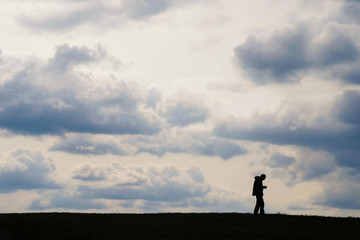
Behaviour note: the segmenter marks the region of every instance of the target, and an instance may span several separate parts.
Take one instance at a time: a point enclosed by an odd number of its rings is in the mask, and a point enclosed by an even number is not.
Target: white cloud
[[[57,182],[57,178],[55,174],[55,166],[52,159],[42,154],[41,152],[24,149],[17,149],[9,154],[8,156],[2,156],[0,163],[0,192],[11,192],[21,190],[46,189],[57,189],[62,186]]]
[[[75,179],[79,179],[85,181],[94,181],[105,180],[107,177],[107,173],[106,169],[91,167],[93,166],[88,163],[75,167],[73,170],[73,178]]]
[[[88,209],[95,210],[106,210],[106,204],[100,201],[96,201],[82,198],[76,194],[66,191],[63,190],[55,192],[48,192],[42,195],[42,197],[37,199],[33,200],[27,210],[38,211],[51,209],[62,210],[67,209],[78,210],[90,210]]]
[[[160,166],[154,165],[148,165],[144,166],[136,165],[124,165],[119,163],[95,165],[87,163],[73,167],[72,174],[73,181],[60,191],[48,191],[42,194],[42,196],[33,200],[29,206],[29,210],[62,209],[85,210],[87,209],[104,210],[117,203],[119,208],[126,209],[132,209],[136,206],[139,209],[146,212],[163,211],[175,211],[179,209],[186,211],[193,209],[197,209],[201,211],[208,209],[228,211],[233,207],[240,208],[244,206],[234,193],[209,184],[199,167],[193,165],[189,165],[181,168],[169,165]]]
[[[198,180],[194,174],[194,169],[179,169],[170,166],[162,167],[150,166],[142,167],[138,166],[132,167],[123,167],[119,164],[114,164],[111,166],[107,166],[108,170],[108,179],[112,179],[112,182],[108,183],[104,187],[82,185],[78,189],[83,197],[94,199],[116,199],[120,200],[133,199],[138,199],[154,201],[177,201],[185,198],[189,198],[205,196],[210,190],[210,186],[203,181],[194,181],[194,175],[196,180]],[[74,176],[76,178],[80,177]]]

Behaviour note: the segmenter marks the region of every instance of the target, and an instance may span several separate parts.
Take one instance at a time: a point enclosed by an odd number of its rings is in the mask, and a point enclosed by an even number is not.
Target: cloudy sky
[[[0,0],[0,212],[60,211],[85,212],[252,212],[256,200],[251,195],[254,175],[267,174],[265,196],[266,212],[277,213],[336,216],[360,216],[360,0],[255,0],[23,0]]]

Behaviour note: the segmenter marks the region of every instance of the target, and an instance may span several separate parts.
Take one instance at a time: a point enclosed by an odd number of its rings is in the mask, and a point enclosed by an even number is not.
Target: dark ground
[[[155,239],[180,240],[201,239],[215,239],[219,240],[234,239],[334,239],[360,239],[360,218],[342,218],[307,216],[295,216],[279,214],[259,215],[232,213],[199,213],[183,214],[179,213],[159,214],[86,214],[64,213],[31,213],[27,214],[0,214],[0,239],[72,239],[102,239],[144,239],[148,240]]]

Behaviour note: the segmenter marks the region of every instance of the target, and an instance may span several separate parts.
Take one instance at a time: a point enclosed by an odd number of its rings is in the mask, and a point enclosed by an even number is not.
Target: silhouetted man
[[[252,195],[255,196],[256,196],[256,203],[254,211],[254,214],[258,214],[259,208],[260,210],[260,214],[264,214],[265,213],[264,208],[263,192],[264,191],[262,190],[267,188],[267,186],[263,186],[263,180],[265,180],[266,176],[265,174],[261,174],[260,176],[256,176],[254,177],[255,179],[253,186],[253,190]]]

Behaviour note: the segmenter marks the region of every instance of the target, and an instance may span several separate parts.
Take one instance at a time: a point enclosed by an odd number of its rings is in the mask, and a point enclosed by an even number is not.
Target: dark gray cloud
[[[74,154],[95,155],[113,154],[118,155],[132,155],[137,153],[146,152],[162,157],[166,152],[179,153],[185,153],[209,156],[219,156],[224,159],[228,159],[234,156],[246,154],[246,150],[235,142],[211,136],[207,133],[194,132],[185,128],[198,123],[202,123],[210,117],[210,111],[199,96],[185,92],[179,93],[169,98],[163,99],[158,89],[151,89],[147,91],[139,90],[139,86],[133,86],[125,82],[120,81],[113,89],[104,91],[98,90],[85,94],[84,101],[75,97],[81,94],[73,89],[64,91],[58,94],[64,108],[57,106],[54,111],[59,111],[57,119],[53,120],[55,114],[49,111],[45,114],[38,111],[34,114],[37,118],[32,126],[22,126],[23,122],[31,123],[31,118],[25,119],[17,124],[23,110],[19,110],[16,121],[11,120],[14,115],[10,110],[8,123],[4,121],[3,125],[8,124],[7,129],[19,132],[21,127],[32,134],[62,134],[66,135],[53,145],[49,150],[62,151]],[[41,109],[36,103],[37,101],[41,107],[45,98],[45,103],[53,101],[55,94],[42,96],[45,91],[40,87],[30,98],[38,98],[38,101],[32,100],[32,107],[28,107],[27,111],[32,112],[34,107]],[[149,124],[143,121],[137,125],[136,119],[143,114],[137,110],[140,103],[144,108],[148,118],[151,113],[155,119],[150,119]],[[129,133],[143,134],[134,136],[126,136],[116,139],[108,135]],[[89,119],[98,120],[102,123],[109,118],[111,122],[102,125],[95,122],[93,126],[88,126]],[[33,85],[26,82],[25,87],[27,92],[32,92]],[[161,124],[166,121],[169,123],[168,128],[164,128],[160,131]],[[105,134],[99,137],[78,133]],[[11,82],[14,89],[22,85]],[[137,129],[133,133],[130,128],[144,128],[144,131]],[[128,125],[124,122],[124,128],[120,127],[123,121],[128,121]],[[102,116],[104,109],[110,112]],[[69,51],[75,48],[64,47]],[[149,126],[150,122],[158,125]],[[51,109],[55,107],[44,104]],[[83,52],[89,52],[86,48]],[[68,135],[65,133],[77,133]],[[2,122],[0,116],[0,127]],[[75,51],[80,50],[76,47]],[[144,136],[149,134],[153,136]],[[37,125],[36,122],[42,123]]]
[[[289,109],[274,114],[262,115],[258,115],[249,121],[244,121],[237,119],[229,119],[217,125],[214,130],[214,133],[220,136],[234,139],[268,143],[280,145],[292,145],[310,148],[316,151],[327,151],[336,157],[336,160],[339,165],[360,169],[360,147],[358,139],[360,139],[360,131],[357,104],[360,92],[356,91],[345,91],[343,95],[336,101],[333,108],[335,114],[328,117],[329,119],[319,116],[315,118],[309,117],[304,121],[303,115],[313,116],[310,112],[314,110],[308,109],[308,113],[303,112],[293,115],[293,109]]]
[[[321,179],[323,178],[337,169],[337,166],[331,157],[332,156],[327,156],[315,157],[309,156],[305,159],[301,159],[297,166],[293,167],[296,169],[293,173],[295,182],[296,181],[304,181],[317,179]]]
[[[192,130],[191,125],[204,122],[210,116],[210,112],[207,107],[199,97],[189,93],[176,94],[172,97],[163,99],[158,89],[152,89],[145,93],[142,100],[145,107],[149,108],[151,112],[156,112],[169,123],[168,127],[157,133],[149,136],[142,135],[128,136],[123,136],[116,139],[108,135],[116,134],[116,131],[110,132],[98,132],[108,134],[99,138],[87,135],[71,135],[63,138],[53,145],[50,150],[63,151],[75,154],[82,154],[101,155],[105,154],[126,155],[132,155],[137,153],[146,152],[162,157],[165,153],[186,153],[198,155],[213,156],[219,156],[224,159],[228,159],[236,156],[245,154],[247,151],[236,142],[215,137],[205,132],[199,132]],[[132,89],[125,86],[124,94],[130,95],[122,100],[117,100],[117,105],[124,101],[124,107],[128,107],[130,112],[139,104],[137,99],[134,99]],[[108,106],[114,104],[110,101],[102,101]],[[90,131],[87,133],[95,133]]]
[[[274,122],[267,122],[268,118],[264,116],[264,124],[252,126],[242,125],[246,123],[234,119],[230,119],[219,124],[215,128],[215,134],[221,136],[236,139],[240,139],[254,141],[267,142],[280,145],[297,145],[318,147],[322,145],[323,140],[327,139],[331,139],[335,136],[337,136],[337,131],[331,131],[308,127],[303,127],[295,129],[292,129],[291,126],[284,125],[278,124],[274,124]],[[263,117],[260,114],[259,118]]]
[[[198,98],[187,93],[178,94],[178,95],[171,99],[166,100],[165,105],[163,110],[163,114],[172,126],[178,126],[183,127],[191,124],[204,122],[210,115],[208,108],[203,102],[202,100]]]
[[[334,111],[337,116],[342,122],[354,125],[358,127],[360,127],[360,105],[359,107],[360,99],[360,91],[352,90],[346,90],[348,91],[344,91],[342,96],[337,100],[334,109]]]
[[[333,18],[342,23],[347,23],[345,24],[351,23],[360,24],[360,2],[356,0],[345,0],[344,3],[336,14],[337,15]]]
[[[334,108],[334,114],[337,119],[343,123],[350,125],[350,130],[345,132],[342,136],[339,136],[338,143],[337,145],[341,147],[335,146],[328,150],[335,155],[338,160],[346,166],[353,167],[360,167],[360,158],[359,143],[358,139],[360,138],[360,109],[359,105],[360,97],[360,92],[353,90],[348,90],[343,92],[342,96],[339,97],[335,103]]]
[[[283,179],[288,186],[292,186],[301,182],[314,180],[321,181],[323,180],[339,168],[333,156],[325,151],[313,151],[307,148],[298,147],[295,152],[295,156],[288,156],[281,154],[273,154],[270,158],[265,160],[265,164],[271,168],[271,176]]]
[[[313,64],[314,64],[316,68],[318,64],[320,68],[332,66],[336,64],[342,64],[356,61],[359,57],[359,50],[356,44],[351,38],[333,28],[331,32],[327,32],[321,36],[321,40],[315,42],[312,47],[313,60]]]
[[[48,189],[57,189],[61,187],[59,183],[57,183],[56,179],[55,170],[55,166],[52,159],[45,156],[40,152],[23,149],[18,149],[6,157],[2,157],[0,161],[0,192],[11,192],[19,190]]]
[[[68,44],[64,44],[56,47],[56,52],[54,57],[49,60],[48,65],[49,70],[52,70],[60,73],[64,73],[72,70],[74,66],[88,63],[99,62],[103,58],[107,57],[107,52],[102,48],[99,45],[97,49],[91,49],[84,46],[69,46]]]
[[[84,25],[90,25],[94,27],[110,28],[130,20],[142,20],[159,14],[165,12],[169,9],[200,1],[201,0],[193,1],[185,0],[181,1],[177,0],[158,0],[154,1],[150,0],[131,0],[109,1],[85,0],[83,1],[53,1],[50,5],[56,9],[45,13],[41,10],[33,9],[33,14],[24,13],[18,20],[23,26],[33,29],[51,31],[60,31],[72,29]]]
[[[246,149],[237,144],[236,142],[212,136],[210,134],[204,133],[189,132],[173,129],[168,131],[164,131],[158,135],[147,137],[136,137],[127,141],[128,142],[137,147],[137,152],[147,152],[159,156],[163,156],[166,152],[177,153],[186,153],[198,155],[213,156],[219,156],[223,159],[229,159],[235,156],[243,155],[247,153]]]
[[[360,197],[360,187],[359,183],[360,179],[358,172],[352,172],[348,170],[343,170],[339,173],[333,178],[328,180],[325,184],[322,191],[314,195],[312,199],[313,203],[320,205],[325,206],[336,208],[347,209],[360,209],[360,203],[358,200]]]
[[[358,193],[360,189],[356,186],[358,185],[353,183],[352,186],[346,186],[347,188],[342,187],[344,186],[339,186],[341,190],[339,191],[335,190],[332,186],[325,190],[326,192],[323,197],[322,197],[316,201],[314,201],[314,203],[322,206],[326,206],[335,208],[346,209],[354,209],[359,210],[360,208],[360,204],[355,200],[360,197]],[[348,188],[350,187],[351,189]]]
[[[124,1],[123,10],[128,17],[131,18],[135,19],[139,19],[159,14],[160,13],[167,10],[171,3],[171,0],[159,0],[155,1],[147,0],[136,0],[134,1]]]
[[[308,26],[304,25],[299,25],[291,29],[286,29],[279,32],[275,32],[267,38],[260,39],[253,36],[249,37],[244,43],[234,49],[235,53],[235,61],[238,67],[245,71],[255,83],[260,84],[296,82],[300,80],[303,75],[310,71],[327,72],[333,78],[340,77],[336,71],[331,69],[331,67],[354,63],[359,59],[359,49],[354,40],[343,30],[334,28],[321,32],[313,30]],[[353,79],[353,74],[345,72],[340,76],[346,84],[348,82],[357,83]]]
[[[245,70],[252,78],[256,82],[260,84],[264,84],[272,82],[282,82],[295,81],[291,78],[300,70],[307,68],[310,64],[308,59],[307,52],[309,41],[309,36],[306,28],[300,26],[296,28],[274,33],[267,39],[259,39],[253,36],[247,38],[246,42],[235,48],[235,59],[241,68]]]
[[[87,155],[104,155],[109,154],[126,156],[129,155],[134,155],[138,153],[147,152],[157,156],[162,156],[167,153],[185,153],[204,156],[218,156],[225,160],[232,158],[232,157],[246,154],[247,150],[242,147],[236,142],[211,136],[208,134],[199,134],[192,132],[186,132],[178,130],[166,130],[154,136],[127,136],[116,139],[115,137],[107,135],[96,136],[86,135],[78,135],[63,137],[50,148],[50,150],[67,152],[72,154]]]
[[[359,169],[360,167],[360,154],[358,150],[359,149],[339,149],[336,148],[332,149],[327,150],[332,153],[335,156],[338,163],[343,166],[348,167]],[[356,143],[357,140],[355,139],[359,139],[360,133],[359,135],[359,130],[357,130],[357,134],[352,141],[356,141],[354,142],[355,144],[353,145],[358,145],[358,143]]]
[[[209,140],[205,140],[203,144],[201,144],[195,152],[197,152],[201,155],[212,156],[219,156],[223,159],[226,160],[231,158],[235,156],[243,155],[247,153],[247,151],[243,148],[237,144],[233,142],[221,139],[216,139],[214,138]]]
[[[276,155],[271,156],[268,163],[271,168],[281,168],[286,169],[292,164],[296,161],[296,159],[292,157],[287,156],[279,154],[274,154]]]
[[[49,12],[37,12],[40,13],[36,16],[32,16],[25,14],[18,18],[18,21],[24,26],[28,28],[39,30],[55,31],[59,31],[68,30],[87,23],[98,24],[102,22],[102,20],[106,14],[106,10],[98,6],[94,5],[85,5],[80,8],[76,6],[73,8],[66,2],[67,7],[59,6],[59,9],[55,12],[49,14]]]
[[[309,128],[305,127],[294,130],[285,126],[280,125],[271,127],[261,126],[247,129],[246,127],[241,127],[237,122],[228,122],[219,124],[215,129],[215,133],[221,136],[235,139],[265,142],[281,145],[298,145],[307,147],[318,148],[318,149],[326,146],[331,147],[336,147],[339,141],[337,138],[343,135],[347,136],[346,143],[340,144],[341,147],[346,147],[350,140],[355,140],[357,136],[349,135],[350,131],[323,130],[315,128]]]
[[[353,68],[348,69],[341,74],[340,75],[341,79],[342,77],[346,83],[350,84],[354,84],[359,85],[360,83],[360,68],[358,64]]]
[[[44,64],[37,60],[21,63],[24,65],[8,79],[0,81],[0,127],[19,134],[63,134],[68,132],[122,134],[153,134],[161,130],[161,121],[155,112],[139,107],[146,104],[143,94],[146,90],[135,84],[116,79],[95,79],[92,75],[85,72],[77,72],[74,66],[95,62],[101,65],[100,59],[106,55],[102,49],[92,50],[85,47],[70,47],[66,44],[58,47],[54,57]]]

